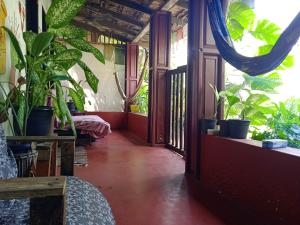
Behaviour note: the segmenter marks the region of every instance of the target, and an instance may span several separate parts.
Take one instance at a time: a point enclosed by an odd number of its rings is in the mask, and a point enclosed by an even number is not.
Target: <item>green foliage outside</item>
[[[255,77],[252,77],[246,74],[242,74],[242,79],[238,82],[233,82],[232,75],[228,74],[226,80],[225,91],[218,93],[224,100],[226,118],[237,118],[251,120],[251,131],[253,139],[260,140],[267,138],[280,138],[289,140],[289,146],[300,148],[300,99],[289,99],[284,102],[275,103],[271,99],[272,95],[277,94],[276,90],[282,83],[280,72],[294,66],[294,56],[288,55],[281,65],[272,72]],[[233,1],[229,6],[227,18],[227,25],[233,40],[237,43],[250,38],[260,42],[256,55],[261,55],[266,54],[271,50],[282,31],[277,25],[266,19],[261,20],[257,19],[254,11],[245,4],[240,1]]]
[[[135,104],[137,104],[139,107],[139,112],[144,114],[148,114],[148,109],[149,91],[149,73],[148,64],[147,66],[143,83],[137,95],[134,100]],[[142,49],[140,49],[139,54],[139,72],[141,73],[143,69],[145,56],[146,58],[145,51]]]

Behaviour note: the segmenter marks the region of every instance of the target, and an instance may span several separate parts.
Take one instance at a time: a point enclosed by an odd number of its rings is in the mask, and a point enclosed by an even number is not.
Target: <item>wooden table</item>
[[[64,176],[73,176],[74,174],[74,162],[75,144],[75,140],[76,140],[75,136],[7,136],[7,141],[28,142],[34,142],[38,143],[47,142],[53,142],[53,148],[57,148],[57,145],[60,144],[61,148],[61,175]],[[50,173],[53,174],[54,170]],[[52,152],[56,152],[56,150]],[[56,169],[55,167],[54,165],[54,169]]]

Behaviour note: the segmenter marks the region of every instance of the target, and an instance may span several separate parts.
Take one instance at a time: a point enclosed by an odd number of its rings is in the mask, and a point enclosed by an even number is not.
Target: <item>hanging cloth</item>
[[[226,26],[225,18],[223,13],[221,4],[219,0],[208,0],[208,10],[210,23],[214,39],[217,47],[222,57],[229,63],[236,68],[252,76],[255,76],[269,72],[277,68],[283,61],[297,42],[299,38],[300,34],[300,11],[290,24],[284,31],[279,38],[269,53],[265,55],[254,57],[247,57],[240,54],[235,50],[230,35]]]
[[[118,73],[116,71],[116,64],[114,64],[114,68],[115,72],[114,73],[115,77],[115,81],[117,85],[118,90],[120,95],[124,101],[129,102],[133,100],[137,95],[143,83],[144,79],[147,69],[149,58],[149,54],[147,50],[145,48],[145,58],[143,66],[135,92],[131,95],[133,96],[126,96],[122,88],[118,77]]]

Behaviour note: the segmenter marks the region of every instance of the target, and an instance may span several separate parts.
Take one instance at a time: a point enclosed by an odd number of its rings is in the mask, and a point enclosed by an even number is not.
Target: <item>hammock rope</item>
[[[212,31],[214,39],[217,47],[222,57],[229,63],[236,68],[252,76],[255,76],[269,72],[277,68],[284,60],[298,40],[300,35],[300,11],[290,24],[284,31],[280,36],[275,44],[269,53],[264,55],[253,57],[247,57],[240,54],[234,49],[233,43],[227,28],[225,19],[220,1],[221,0],[209,0],[208,5],[209,18]]]
[[[131,96],[127,96],[122,88],[119,80],[118,75],[116,68],[116,64],[114,62],[114,68],[115,72],[114,73],[115,77],[115,81],[120,95],[124,101],[129,102],[133,100],[138,94],[139,91],[142,86],[146,72],[147,67],[149,59],[149,54],[147,50],[145,48],[145,58],[143,66],[136,89],[132,95]],[[115,56],[115,53],[114,54]]]

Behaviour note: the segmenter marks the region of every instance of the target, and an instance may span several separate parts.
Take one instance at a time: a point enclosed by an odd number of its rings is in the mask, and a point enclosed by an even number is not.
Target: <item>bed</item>
[[[96,140],[104,137],[111,133],[111,131],[110,124],[98,116],[96,115],[75,115],[73,116],[72,116],[76,130],[77,134],[76,145],[79,146],[83,146],[88,145]],[[66,125],[65,129],[56,129],[55,132],[60,136],[64,136],[73,135],[73,133],[70,127]]]
[[[77,116],[72,116],[75,126],[76,130],[80,130],[80,134],[84,135],[88,135],[96,139],[102,138],[106,136],[111,133],[111,131],[110,124],[98,116],[94,115],[81,115]]]

